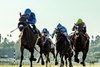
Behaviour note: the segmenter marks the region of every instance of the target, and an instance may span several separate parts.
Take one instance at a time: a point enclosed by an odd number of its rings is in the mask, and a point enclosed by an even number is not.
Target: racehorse
[[[39,63],[41,57],[42,63],[41,61],[42,65],[44,65],[44,61],[42,55],[43,53],[45,55],[46,59],[46,67],[48,66],[48,61],[50,63],[49,55],[50,51],[52,53],[54,58],[55,58],[55,53],[54,48],[51,48],[51,42],[49,38],[47,39],[46,40],[44,44],[42,44],[44,45],[40,44],[44,42],[45,38],[43,35],[38,41],[37,44],[38,45],[40,46],[40,57],[38,59],[37,63]],[[41,42],[42,40],[43,42]],[[42,49],[41,50],[41,48],[42,48]],[[50,64],[50,66],[51,66],[51,65]]]
[[[74,61],[78,63],[80,62],[78,58],[79,51],[80,52],[82,52],[83,53],[82,60],[81,64],[84,66],[85,66],[85,60],[88,52],[89,46],[89,39],[85,36],[83,32],[79,32],[77,28],[78,27],[73,26],[75,27],[72,28],[77,30],[77,34],[76,31],[72,36],[71,34],[71,39],[72,43],[75,43],[75,45],[72,45],[76,48],[74,50],[75,52]],[[78,36],[75,42],[75,37],[78,33]]]
[[[72,63],[72,59],[73,53],[71,47],[69,46],[69,42],[65,35],[63,34],[59,28],[57,29],[56,30],[56,51],[55,64],[56,66],[58,63],[57,58],[58,52],[60,54],[61,62],[60,67],[63,67],[64,63],[63,58],[65,55],[66,67],[67,67],[67,58],[69,61],[69,67],[73,67]]]
[[[30,26],[27,22],[27,19],[25,15],[21,15],[20,13],[19,24],[18,22],[18,27],[21,32],[20,37],[20,48],[21,56],[20,63],[19,67],[22,67],[22,63],[24,50],[25,49],[29,50],[30,54],[31,52],[30,61],[30,67],[32,67],[32,61],[36,61],[36,58],[35,60],[33,53],[34,55],[34,52],[35,44],[38,38],[38,35],[34,34],[31,27]]]

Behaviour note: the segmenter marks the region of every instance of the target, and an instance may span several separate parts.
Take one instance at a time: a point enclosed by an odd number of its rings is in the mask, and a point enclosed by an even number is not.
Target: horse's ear
[[[21,13],[22,12],[19,13],[20,17],[22,16]]]

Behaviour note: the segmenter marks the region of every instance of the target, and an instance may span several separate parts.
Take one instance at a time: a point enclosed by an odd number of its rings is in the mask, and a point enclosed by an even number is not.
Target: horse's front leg
[[[70,55],[68,59],[69,61],[69,67],[73,67],[72,62],[72,57]]]
[[[34,58],[33,52],[34,54],[34,49],[29,52],[31,53],[30,60],[30,67],[32,67],[32,61],[36,61],[38,59]],[[32,48],[31,47],[31,49],[32,49]]]
[[[64,66],[63,55],[64,57],[63,53],[60,58],[61,58],[61,62],[60,67],[63,67]]]
[[[20,63],[19,67],[22,67],[22,61],[24,57],[23,56],[24,51],[24,47],[21,46],[20,48],[21,56]]]
[[[85,65],[85,61],[87,54],[87,52],[83,52],[82,60],[81,64],[84,66],[87,66]]]
[[[46,67],[48,67],[48,61],[50,64],[49,54],[46,54]],[[51,63],[50,66],[51,67]]]
[[[55,48],[51,49],[51,53],[53,54],[54,60],[55,58],[55,49],[53,49]]]
[[[80,53],[75,51],[74,61],[78,63],[79,63],[78,55]]]
[[[44,61],[42,54],[41,52],[39,59],[39,62],[41,58],[41,64],[44,65],[45,64]]]
[[[40,55],[37,61],[38,64],[41,58],[41,55]]]
[[[67,54],[65,55],[66,67],[67,67],[67,58],[68,58]]]
[[[58,63],[57,59],[58,53],[57,51],[55,59],[55,65],[59,64]]]
[[[42,53],[40,53],[40,55],[37,61],[38,64],[41,58],[41,64],[44,65],[44,59],[43,61]]]
[[[42,54],[41,56],[41,64],[44,65],[45,64],[44,61]]]
[[[30,67],[32,67],[32,63],[33,57],[33,51],[31,52],[30,61]]]

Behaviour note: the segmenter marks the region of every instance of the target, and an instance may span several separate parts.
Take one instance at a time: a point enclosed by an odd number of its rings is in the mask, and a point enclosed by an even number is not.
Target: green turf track
[[[0,67],[20,67],[17,65],[0,65]],[[100,67],[100,65],[88,65],[85,67]],[[47,67],[44,65],[33,65],[33,67]],[[84,66],[78,65],[73,65],[73,67],[82,67]],[[51,65],[51,67],[60,67],[58,65],[54,66],[56,65]],[[31,67],[28,65],[24,65],[21,67]],[[50,67],[49,65],[48,67]],[[65,65],[64,67],[66,67]]]

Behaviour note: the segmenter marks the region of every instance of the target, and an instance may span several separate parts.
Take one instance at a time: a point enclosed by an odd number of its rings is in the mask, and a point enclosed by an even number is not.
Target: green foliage
[[[100,52],[95,52],[94,54],[95,58],[100,58]]]
[[[94,58],[96,59],[100,58],[100,36],[98,34],[95,38],[95,40],[91,40],[91,44],[89,49],[88,56],[92,58],[90,59]]]

